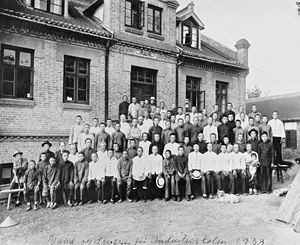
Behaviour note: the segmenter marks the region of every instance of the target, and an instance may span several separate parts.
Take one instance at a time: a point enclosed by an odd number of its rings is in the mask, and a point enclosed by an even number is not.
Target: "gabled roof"
[[[247,113],[251,111],[251,108],[252,104],[256,104],[257,106],[258,111],[262,113],[263,115],[267,115],[270,119],[274,110],[278,111],[279,117],[281,120],[288,121],[300,121],[300,92],[296,92],[298,93],[293,93],[273,96],[263,97],[252,99],[247,100],[246,105],[246,107]]]
[[[60,15],[50,13],[33,8],[29,6],[22,0],[0,0],[0,15],[8,16],[14,18],[28,21],[37,23],[43,25],[50,26],[61,29],[73,31],[79,33],[106,38],[111,37],[112,34],[106,29],[102,25],[101,21],[95,17],[88,17],[82,14],[83,10],[92,4],[93,0],[69,0],[68,12],[69,16],[67,17]]]
[[[192,18],[197,24],[201,30],[203,30],[205,26],[203,23],[195,13],[194,10],[194,4],[192,1],[191,3],[187,5],[187,6],[176,13],[177,19],[178,19],[182,22],[190,18]]]

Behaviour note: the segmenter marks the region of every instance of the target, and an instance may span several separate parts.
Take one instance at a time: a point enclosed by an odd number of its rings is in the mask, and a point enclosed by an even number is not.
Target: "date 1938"
[[[236,245],[266,245],[265,240],[261,238],[249,237],[241,237],[236,240]]]

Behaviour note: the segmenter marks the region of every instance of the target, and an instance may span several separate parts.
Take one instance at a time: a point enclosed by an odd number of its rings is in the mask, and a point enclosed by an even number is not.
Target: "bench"
[[[277,182],[281,181],[281,183],[285,183],[284,182],[282,171],[284,170],[285,171],[290,167],[289,165],[279,164],[278,165],[274,165],[272,168],[272,170],[275,170],[277,174]]]
[[[24,192],[22,191],[24,191],[23,187],[22,189],[18,189],[4,190],[0,191],[1,195],[2,194],[8,193],[8,199],[7,206],[7,210],[9,210],[11,201],[11,197],[12,193]]]

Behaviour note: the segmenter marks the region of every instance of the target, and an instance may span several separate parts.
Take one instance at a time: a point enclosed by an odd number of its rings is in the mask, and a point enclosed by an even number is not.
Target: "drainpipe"
[[[179,105],[179,67],[182,63],[182,49],[178,47],[176,48],[180,51],[179,52],[177,55],[176,70],[176,83],[175,87],[176,93],[175,91],[176,100],[176,104],[175,102],[177,109]]]

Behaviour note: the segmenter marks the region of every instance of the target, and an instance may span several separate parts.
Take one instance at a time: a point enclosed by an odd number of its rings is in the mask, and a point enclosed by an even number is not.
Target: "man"
[[[272,139],[275,155],[276,153],[276,164],[280,165],[281,163],[282,165],[282,143],[284,143],[286,138],[284,126],[283,122],[279,119],[278,118],[278,112],[276,111],[274,111],[272,117],[273,115],[273,119],[268,122],[268,126],[269,124],[271,126],[272,134]]]
[[[251,144],[251,147],[253,151],[258,152],[258,146],[260,142],[257,138],[258,132],[254,127],[253,129],[251,129],[248,133],[250,137],[250,140],[247,141],[247,143]]]
[[[151,118],[154,118],[154,116],[156,109],[155,97],[151,96],[153,97],[150,97],[150,114]]]
[[[135,139],[130,139],[129,142],[129,147],[127,151],[128,151],[128,155],[129,159],[133,159],[137,154],[137,148]]]
[[[148,109],[145,105],[145,101],[141,100],[140,103],[141,111],[140,116],[144,117],[144,112],[148,110]]]
[[[245,115],[244,108],[243,106],[239,106],[238,111],[238,112],[235,117],[235,121],[240,120],[240,122],[242,117],[241,114],[244,114],[244,117],[245,121],[249,122],[248,121],[248,117],[249,116]]]
[[[129,108],[128,98],[125,94],[123,97],[123,101],[119,104],[119,118],[121,115],[125,115],[125,119],[128,114],[128,106]]]
[[[113,133],[111,137],[110,147],[111,146],[112,148],[113,144],[117,143],[119,145],[120,149],[120,151],[121,151],[125,150],[127,145],[126,138],[125,134],[119,130],[121,129],[120,123],[116,123],[115,128],[116,126],[116,132]]]
[[[45,161],[49,162],[50,157],[55,157],[55,154],[51,151],[50,150],[51,146],[52,148],[52,144],[47,140],[43,142],[41,146],[44,148],[44,152],[42,153],[45,153],[46,157],[46,160]]]
[[[216,138],[217,141],[218,139],[218,132],[217,127],[213,125],[213,121],[212,117],[210,117],[207,119],[208,125],[205,126],[203,130],[204,141],[207,143],[210,143],[210,138],[211,134],[215,134]]]
[[[185,116],[185,123],[183,129],[184,127],[184,136],[187,136],[191,141],[193,125],[190,121],[190,116],[191,115],[187,114]]]
[[[230,102],[228,102],[227,105],[227,109],[221,116],[221,120],[223,116],[226,115],[228,117],[229,114],[232,114],[233,116],[233,121],[235,121],[235,112],[231,109],[233,109],[233,104]]]
[[[166,151],[170,151],[171,152],[171,156],[173,156],[173,157],[177,155],[179,146],[181,146],[177,143],[176,142],[176,136],[173,132],[173,134],[171,134],[169,140],[170,142],[165,145],[164,148],[163,153],[163,157],[166,158]]]
[[[191,145],[190,144],[190,140],[188,136],[185,136],[184,139],[184,144],[182,145],[184,148],[184,155],[186,156],[190,155],[189,154],[193,149]]]
[[[220,119],[219,107],[218,104],[215,104],[213,107],[213,111],[211,115],[209,116],[214,117],[212,118],[218,121],[220,121],[221,117]],[[216,124],[215,126],[217,127]],[[215,117],[214,115],[215,113]]]
[[[103,162],[98,161],[98,157],[97,153],[92,153],[91,157],[92,161],[89,164],[88,179],[87,186],[89,197],[89,203],[92,203],[93,201],[93,197],[92,186],[95,186],[97,197],[96,199],[99,204],[101,201],[101,179],[104,175],[104,169]]]
[[[104,162],[105,161],[107,157],[106,145],[104,142],[100,144],[100,149],[97,153],[98,159],[100,163]]]
[[[132,202],[132,198],[131,200],[130,198],[132,183],[132,161],[128,156],[128,152],[125,150],[122,155],[122,156],[118,162],[117,167],[117,187],[119,195],[119,199],[118,202],[121,203],[122,201],[122,197],[124,196],[123,192],[123,188],[125,185],[126,189],[126,199],[128,202]]]
[[[70,154],[69,151],[65,150],[63,153],[62,158],[63,156],[63,162],[61,162],[59,166],[60,170],[60,183],[62,188],[63,194],[64,195],[66,196],[68,203],[68,204],[71,208],[73,205],[72,200],[73,202],[74,186],[74,164],[68,160],[69,154]]]
[[[241,134],[243,135],[243,141],[245,141],[246,143],[247,137],[247,136],[244,130],[241,126],[241,122],[238,118],[235,122],[235,126],[236,125],[234,129],[233,128],[234,139],[234,143],[237,143],[238,139],[238,135]]]
[[[261,115],[260,114],[256,114],[254,120],[255,127],[256,125],[258,128],[261,123]]]
[[[178,121],[178,127],[174,129],[176,130],[174,130],[176,137],[177,143],[181,144],[181,146],[184,142],[184,138],[185,134],[184,129],[184,120],[181,118],[179,118]]]
[[[207,150],[207,145],[204,141],[204,137],[203,133],[199,133],[198,135],[198,139],[196,143],[199,145],[199,150],[203,155]]]
[[[116,143],[114,144],[113,145],[113,157],[117,159],[118,161],[122,156],[122,151],[121,153],[120,148],[118,144]]]
[[[222,124],[218,126],[218,132],[219,142],[222,143],[224,139],[225,136],[228,136],[229,138],[230,143],[233,143],[233,132],[232,128],[228,125],[228,117],[225,115],[223,115],[222,118]]]
[[[62,160],[62,154],[65,149],[66,151],[66,143],[64,141],[60,141],[59,145],[59,149],[60,150],[56,151],[55,156],[55,161],[56,163],[60,163]]]
[[[42,176],[43,186],[42,196],[47,199],[46,200],[47,204],[46,207],[49,208],[55,209],[57,206],[56,198],[58,189],[60,185],[59,174],[60,176],[60,171],[57,163],[55,159],[56,158],[51,157],[49,161],[51,163],[44,168]]]
[[[267,116],[263,116],[262,119],[262,124],[261,124],[258,126],[260,134],[263,132],[267,132],[268,134],[268,140],[272,140],[272,129],[270,125],[268,123],[268,118]]]
[[[89,162],[86,160],[83,152],[79,152],[78,155],[79,159],[75,164],[74,174],[75,194],[75,206],[79,205],[83,205],[83,191],[86,186],[88,180],[89,168]],[[78,194],[79,191],[79,196]]]
[[[146,157],[143,156],[143,150],[140,146],[137,150],[137,156],[132,159],[132,188],[134,196],[134,200],[136,203],[139,199],[138,191],[138,187],[141,187],[143,201],[146,202],[146,198],[148,181],[147,176],[148,172],[147,161]]]
[[[145,113],[147,110],[148,114],[151,112],[151,106],[148,99],[145,99],[144,104],[145,110],[146,108]],[[145,114],[144,115],[145,117]]]
[[[69,140],[69,145],[74,144],[76,144],[75,145],[77,149],[78,139],[79,135],[84,132],[84,125],[82,123],[82,117],[79,115],[77,115],[75,124],[71,127],[70,131]]]
[[[129,139],[130,125],[127,123],[125,115],[122,114],[120,117],[120,131],[124,133],[126,137],[126,139]]]
[[[93,125],[94,126],[90,127],[90,133],[93,134],[94,138],[100,131],[99,123],[99,119],[97,118],[93,118]]]
[[[170,135],[173,134],[174,134],[174,130],[171,129],[171,123],[170,121],[166,121],[166,128],[163,130],[162,135],[162,140],[164,145],[167,145],[165,144],[169,143],[170,139]]]
[[[266,132],[262,132],[262,142],[259,144],[258,149],[259,163],[260,161],[261,167],[260,165],[261,170],[260,174],[261,180],[261,187],[262,193],[266,193],[270,194],[272,191],[272,166],[274,162],[274,149],[272,144],[268,139],[267,133]]]
[[[27,204],[27,206],[26,211],[27,211],[31,210],[30,195],[29,197],[30,192],[33,192],[34,194],[34,206],[33,210],[37,210],[38,209],[37,205],[38,203],[37,199],[38,199],[40,189],[39,189],[42,180],[40,171],[37,170],[35,161],[33,160],[31,160],[28,165],[28,170],[26,170],[24,180],[24,199]]]
[[[106,132],[105,131],[105,125],[104,123],[100,123],[100,130],[98,134],[96,135],[95,140],[95,148],[98,152],[99,151],[100,145],[102,142],[106,143],[106,145],[108,148],[110,141],[111,143],[110,139],[110,135]]]
[[[153,126],[153,120],[149,118],[149,112],[145,111],[144,116],[144,118],[143,123],[145,132],[146,132],[148,133],[150,128]]]
[[[257,152],[253,151],[252,150],[251,144],[247,143],[246,148],[246,152],[242,155],[244,155],[246,165],[246,169],[247,179],[249,179],[250,175],[251,175],[249,169],[249,168],[253,161],[251,156],[254,152],[258,157]],[[249,187],[249,194],[253,194],[257,195],[257,177],[256,172],[254,176],[250,176],[252,177],[253,187],[254,185],[253,191],[250,185]],[[258,171],[258,168],[257,169]]]
[[[239,151],[239,145],[235,143],[233,146],[233,151],[231,155],[230,154],[232,164],[233,174],[235,181],[237,184],[237,186],[236,195],[245,194],[246,194],[246,164],[245,159],[243,155],[244,154]]]
[[[161,112],[160,116],[160,120],[158,125],[164,130],[166,127],[167,118],[166,117],[166,113],[165,112]]]
[[[256,104],[253,104],[251,108],[253,108],[250,110],[252,110],[248,115],[249,119],[251,118],[249,117],[255,118],[255,117],[258,113],[261,117],[262,114],[261,113],[257,111],[257,107]]]
[[[24,184],[25,177],[25,173],[27,169],[28,165],[28,161],[27,159],[22,157],[23,154],[24,153],[19,150],[15,152],[14,151],[13,157],[15,158],[13,162],[13,173],[14,175],[12,180],[10,184],[10,190],[17,188],[21,188]],[[19,191],[16,203],[16,206],[20,205],[20,198],[21,194]]]
[[[254,122],[254,118],[250,117],[249,120],[249,124],[246,128],[245,131],[248,136],[248,140],[250,140],[249,132],[253,129],[255,129],[257,133],[257,139],[260,140],[260,135],[258,126],[256,126]]]
[[[141,115],[141,108],[140,104],[137,103],[137,99],[134,97],[132,97],[132,103],[129,105],[128,110],[128,118],[134,119],[135,118],[136,120],[138,116]]]
[[[175,181],[176,188],[175,189],[176,199],[179,203],[181,201],[179,185],[182,181],[183,181],[187,182],[185,183],[186,189],[185,188],[186,194],[186,200],[189,201],[190,201],[191,189],[191,183],[190,176],[188,172],[188,157],[186,156],[184,156],[184,150],[182,146],[181,145],[178,149],[178,154],[174,159],[174,167],[176,172]]]
[[[212,115],[213,121],[213,125],[218,128],[218,127],[221,123],[218,115],[220,115],[218,113],[214,112]]]
[[[153,199],[157,196],[160,200],[161,199],[163,194],[162,189],[159,189],[156,184],[156,178],[158,177],[162,177],[162,165],[163,159],[161,155],[159,154],[158,153],[158,148],[155,144],[152,148],[152,153],[148,158],[148,168],[149,173],[148,174],[150,191],[151,195],[151,199]]]
[[[92,140],[89,138],[87,138],[85,142],[86,148],[85,148],[80,152],[82,152],[84,156],[84,160],[88,162],[88,163],[92,160],[91,157],[92,153],[96,153],[96,150],[92,148]],[[78,157],[79,159],[79,155],[78,153]]]
[[[241,123],[241,127],[245,130],[249,125],[249,119],[247,115],[245,113],[241,113],[240,117],[242,117],[240,119]],[[245,117],[247,116],[247,118]]]
[[[184,123],[184,117],[183,108],[182,107],[178,107],[177,111],[176,120],[177,124],[178,122],[179,121],[177,120],[182,119]]]
[[[139,147],[141,147],[143,149],[144,155],[149,155],[149,152],[151,143],[152,142],[148,141],[148,135],[147,133],[143,133],[142,135],[142,139],[139,143]]]
[[[202,159],[203,155],[199,152],[199,145],[196,143],[193,144],[193,150],[195,150],[188,155],[188,169],[190,176],[191,180],[192,198],[193,198],[198,194],[200,189],[201,189],[202,193],[202,195],[205,199],[207,196],[206,191],[206,187],[204,175],[202,167]],[[193,179],[193,171],[200,171],[202,178],[198,180],[197,179]]]
[[[237,145],[238,143],[239,148],[239,152],[244,153],[246,150],[246,142],[244,140],[244,135],[245,134],[242,133],[238,134],[238,137],[236,143]]]
[[[236,125],[235,124],[234,115],[231,113],[229,113],[228,116],[228,124],[232,129],[233,130],[234,129]]]
[[[138,119],[138,124],[137,126],[138,128],[141,132],[141,134],[146,133],[144,132],[148,133],[149,129],[145,127],[147,126],[144,125],[144,118],[143,116],[139,116]]]
[[[231,143],[230,145],[229,138],[228,136],[224,136],[224,140],[223,140],[222,144],[225,144],[227,149],[227,152],[230,153],[233,151],[233,146]]]
[[[197,142],[198,139],[197,138],[199,133],[203,133],[203,129],[199,124],[199,119],[198,117],[194,117],[193,122],[193,126],[191,132],[192,130],[191,134],[191,138],[190,141],[192,145]]]
[[[207,125],[207,118],[206,120],[201,112],[199,113],[198,114],[199,121],[199,125],[202,129],[203,128]]]
[[[105,128],[105,132],[109,134],[110,138],[114,132],[116,132],[115,128],[114,130],[112,119],[107,119],[106,123],[107,125]]]
[[[158,127],[159,121],[160,120],[156,117],[155,117],[153,122],[154,124],[149,130],[149,139],[152,143],[154,139],[154,135],[156,134],[159,134],[160,138],[161,137],[163,129],[159,126]]]
[[[130,128],[129,135],[130,139],[134,139],[136,141],[136,145],[138,143],[141,136],[141,130],[137,127],[138,123],[137,119],[135,118],[133,118],[132,121],[132,127]]]
[[[165,181],[165,201],[168,201],[172,195],[174,201],[175,199],[176,201],[175,190],[175,174],[174,159],[171,154],[171,151],[167,150],[165,153],[165,159],[163,160],[162,169]],[[170,188],[171,186],[171,190],[170,192]]]
[[[176,116],[177,112],[176,104],[172,104],[171,107],[171,114]]]
[[[207,145],[207,153],[206,151],[203,155],[202,162],[202,170],[204,174],[203,179],[204,177],[207,184],[206,196],[207,195],[209,194],[209,198],[212,199],[216,192],[214,182],[217,181],[219,182],[220,181],[216,178],[218,177],[215,173],[216,166],[217,162],[217,154],[212,151],[212,145],[213,144],[209,143]]]
[[[176,116],[175,115],[171,115],[170,122],[171,120],[171,129],[174,130],[175,130],[176,127],[178,127],[178,123],[176,121]]]
[[[40,160],[36,165],[36,167],[42,174],[44,170],[44,168],[50,163],[46,161],[46,155],[45,153],[41,153],[40,156]]]
[[[216,138],[216,136],[213,132],[210,136],[210,142],[212,145],[212,151],[216,153],[217,154],[221,153],[220,152],[220,146],[217,141]]]
[[[163,155],[164,145],[162,141],[161,142],[160,134],[156,133],[154,136],[154,141],[150,144],[149,151],[149,155],[152,154],[152,148],[154,145],[158,147],[158,154]],[[145,154],[144,154],[145,156],[147,155]]]
[[[160,102],[160,111],[161,113],[165,113],[166,115],[167,111],[165,108],[165,104],[162,100],[162,102]]]
[[[75,166],[75,162],[78,161],[78,153],[76,151],[76,147],[73,143],[69,148],[70,148],[69,161],[71,161]],[[60,164],[60,162],[57,162],[57,164]],[[61,162],[63,161],[62,159]]]
[[[91,139],[92,140],[92,144],[91,147],[94,148],[95,144],[95,139],[94,135],[89,132],[90,130],[90,126],[89,124],[85,124],[84,127],[84,132],[79,135],[78,140],[78,152],[81,152],[85,147],[86,149],[86,145],[85,143],[87,138]]]
[[[197,117],[198,117],[197,109],[194,105],[191,109],[190,117],[190,121],[191,121],[193,125],[194,123],[194,118]]]
[[[217,159],[217,169],[219,169],[219,173],[221,180],[221,190],[225,191],[228,190],[230,194],[234,194],[234,178],[231,166],[232,166],[230,158],[230,153],[227,153],[227,148],[225,144],[222,144],[221,147],[221,152],[218,154]],[[227,184],[228,182],[228,186]]]

